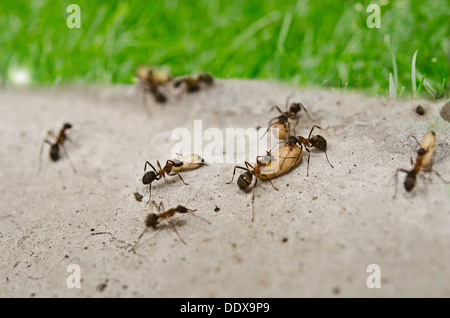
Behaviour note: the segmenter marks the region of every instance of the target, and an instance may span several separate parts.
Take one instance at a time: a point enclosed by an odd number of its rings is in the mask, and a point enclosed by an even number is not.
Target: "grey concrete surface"
[[[450,297],[450,187],[434,175],[419,178],[413,191],[407,194],[402,185],[404,174],[400,175],[398,198],[393,199],[396,168],[410,168],[410,158],[419,149],[411,134],[419,139],[432,128],[437,135],[434,169],[450,180],[449,142],[450,125],[438,115],[445,101],[392,101],[337,91],[300,90],[267,82],[229,80],[218,81],[214,87],[195,94],[174,96],[163,108],[149,100],[150,116],[133,86],[83,88],[79,87],[36,89],[5,89],[0,91],[0,138],[1,142],[0,203],[0,297],[347,297]],[[285,98],[292,92],[308,109],[316,124],[327,128],[319,133],[328,140],[328,156],[335,169],[329,166],[322,152],[312,150],[310,176],[306,177],[306,160],[291,172],[273,180],[280,191],[275,191],[268,182],[260,182],[255,190],[255,221],[251,223],[251,193],[241,192],[235,182],[226,186],[232,175],[233,164],[214,164],[182,174],[188,187],[175,178],[168,178],[167,191],[162,181],[153,185],[152,196],[157,201],[163,201],[167,208],[181,204],[193,209],[212,224],[188,215],[180,215],[175,218],[178,232],[187,244],[183,244],[168,225],[146,232],[133,254],[127,246],[134,243],[144,228],[144,219],[152,208],[147,204],[148,188],[141,183],[144,161],[166,161],[174,144],[169,137],[175,127],[192,128],[194,119],[203,119],[203,127],[264,127],[277,112],[267,113],[273,103],[283,106]],[[69,133],[74,142],[67,144],[68,155],[78,170],[75,174],[66,159],[50,163],[46,146],[40,173],[37,172],[40,145],[48,129],[57,130],[67,120],[75,126]],[[381,271],[381,288],[369,289],[366,284],[368,264],[379,264]],[[69,264],[78,264],[81,270],[81,289],[69,289],[66,284]],[[313,123],[303,115],[295,130],[305,136]],[[419,103],[425,108],[425,116],[419,116],[414,110]],[[136,191],[145,196],[141,203],[133,197]],[[90,235],[105,231],[112,234]]]

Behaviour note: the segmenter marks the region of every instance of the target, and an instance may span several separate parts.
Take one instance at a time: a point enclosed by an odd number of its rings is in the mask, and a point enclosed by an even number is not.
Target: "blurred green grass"
[[[395,75],[394,66],[398,69],[397,93],[405,86],[404,95],[411,96],[411,62],[414,52],[418,50],[416,67],[439,92],[450,79],[450,0],[437,0],[425,2],[419,0],[373,1],[288,1],[194,0],[141,1],[33,0],[0,1],[0,74],[5,82],[10,82],[12,71],[25,68],[31,75],[32,85],[53,85],[65,83],[132,83],[136,67],[143,64],[167,65],[175,76],[205,70],[220,78],[244,78],[273,79],[306,86],[347,87],[382,95],[389,95],[389,73]],[[77,3],[81,9],[81,29],[69,29],[66,25],[67,5]],[[381,29],[369,29],[365,23],[369,14],[366,9],[371,2],[381,5]],[[443,94],[448,95],[449,90],[446,84]]]

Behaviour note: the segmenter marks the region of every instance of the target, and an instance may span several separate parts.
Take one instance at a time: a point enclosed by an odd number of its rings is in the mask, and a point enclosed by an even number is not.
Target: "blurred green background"
[[[418,50],[416,64],[418,72],[416,87],[422,86],[421,94],[431,96],[420,82],[422,74],[438,96],[447,96],[450,67],[450,0],[422,1],[418,0],[348,1],[275,1],[263,0],[247,1],[237,0],[97,1],[77,0],[61,1],[39,0],[1,0],[0,5],[0,74],[3,83],[13,83],[18,70],[29,74],[31,85],[54,85],[68,83],[133,83],[136,67],[143,64],[166,65],[174,76],[206,70],[218,78],[275,79],[299,85],[333,87],[363,90],[372,94],[389,95],[389,77],[391,72],[397,95],[411,97],[411,62],[415,51]],[[81,9],[81,29],[69,29],[65,23],[68,17],[67,6],[72,3],[78,4]],[[365,11],[371,2],[381,6],[381,29],[369,29],[365,22],[371,13]]]

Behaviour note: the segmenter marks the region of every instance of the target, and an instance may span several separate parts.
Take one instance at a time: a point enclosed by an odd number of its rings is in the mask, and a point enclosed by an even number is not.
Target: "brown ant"
[[[166,220],[173,228],[178,237],[182,243],[186,245],[186,243],[181,237],[176,229],[176,225],[169,220],[177,213],[185,214],[190,213],[197,211],[198,210],[192,210],[180,205],[179,204],[176,208],[172,208],[166,211],[164,208],[163,202],[160,202],[159,207],[154,200],[152,202],[153,206],[157,208],[158,214],[154,213],[148,214],[145,220],[145,228],[138,238],[131,250],[135,248],[140,240],[143,236],[148,230],[150,228],[156,229],[157,225],[158,225],[160,220]],[[203,218],[194,214],[191,214],[196,217],[201,219],[209,224],[211,224],[210,222]]]
[[[194,76],[189,76],[181,77],[175,80],[174,83],[174,87],[179,87],[183,84],[184,84],[186,91],[189,93],[195,92],[199,90],[202,83],[203,83],[209,86],[212,86],[214,81],[213,77],[209,74],[204,72]]]
[[[429,173],[433,172],[445,183],[450,183],[449,181],[444,180],[440,174],[436,171],[432,169],[432,158],[436,141],[436,135],[434,131],[429,131],[424,137],[417,152],[416,162],[414,164],[412,156],[411,159],[411,165],[414,167],[410,170],[402,169],[397,169],[395,176],[395,192],[393,198],[395,198],[397,193],[398,173],[401,172],[405,172],[407,175],[405,179],[404,186],[407,192],[411,192],[416,183],[416,177],[420,171],[429,172]],[[416,137],[413,136],[416,140],[418,142]]]
[[[303,109],[306,114],[310,120],[313,120],[310,116],[307,110],[302,103],[298,102],[299,103],[291,103],[289,107],[289,101],[292,96],[292,95],[287,97],[285,106],[286,110],[286,111],[283,112],[277,105],[273,106],[269,111],[270,112],[276,109],[278,110],[280,114],[284,115],[288,118],[292,120],[296,120],[296,122],[295,127],[298,123],[299,119],[299,112]]]
[[[185,185],[188,185],[183,179],[180,174],[176,172],[172,172],[172,167],[181,167],[184,162],[176,160],[175,161],[171,160],[167,160],[163,169],[157,160],[157,166],[159,170],[156,170],[152,164],[148,161],[146,161],[144,168],[145,173],[142,179],[143,185],[149,185],[150,197],[151,199],[151,185],[154,180],[159,180],[163,177],[165,181],[165,175],[172,176],[178,175],[178,176]],[[146,172],[147,165],[151,165],[149,166],[154,170]]]
[[[65,156],[68,160],[74,172],[77,172],[73,165],[66,151],[63,143],[67,140],[71,141],[65,132],[73,126],[69,123],[65,123],[56,137],[52,131],[47,132],[47,137],[51,137],[55,139],[53,143],[47,139],[43,140],[40,150],[39,161],[39,172],[41,167],[42,155],[43,148],[45,143],[50,145],[50,149],[49,154],[51,160],[55,162],[59,160],[60,156],[60,149],[62,150]]]
[[[261,140],[270,129],[272,127],[278,130],[273,131],[276,138],[280,139],[284,139],[287,137],[285,136],[290,136],[290,129],[291,127],[288,118],[289,117],[284,114],[281,115],[273,118],[269,121],[267,130],[265,132],[261,138]]]
[[[140,85],[144,91],[151,93],[153,95],[156,102],[162,103],[166,102],[167,98],[160,90],[161,87],[169,83],[172,79],[170,73],[164,70],[159,70],[152,67],[139,67],[136,74],[139,79]]]
[[[257,157],[255,166],[252,166],[249,162],[245,161],[245,167],[239,166],[234,166],[233,175],[231,181],[225,184],[229,184],[233,182],[236,171],[236,169],[246,170],[238,178],[237,182],[238,188],[246,192],[253,180],[253,175],[255,178],[255,182],[252,189],[252,223],[254,220],[254,190],[258,182],[258,179],[264,180],[268,180],[275,190],[279,191],[279,189],[275,187],[271,180],[272,179],[288,171],[301,161],[302,153],[301,148],[294,144],[295,149],[283,146],[276,150],[275,157],[269,150],[266,155]],[[284,169],[280,168],[279,163],[275,163],[277,158],[284,158],[283,165],[287,159],[295,159],[289,161],[289,164],[285,165]],[[282,152],[286,152],[286,155],[281,156]],[[259,159],[263,157],[263,161]]]
[[[331,167],[334,168],[332,164],[330,162],[328,158],[326,150],[327,148],[327,142],[325,138],[320,135],[317,135],[311,136],[314,129],[314,128],[323,129],[317,125],[313,125],[307,138],[300,136],[295,137],[297,142],[299,145],[303,145],[308,152],[307,171],[307,176],[309,176],[310,151],[307,147],[314,147],[320,150],[323,150],[325,154],[327,160]],[[291,143],[293,140],[292,138]]]

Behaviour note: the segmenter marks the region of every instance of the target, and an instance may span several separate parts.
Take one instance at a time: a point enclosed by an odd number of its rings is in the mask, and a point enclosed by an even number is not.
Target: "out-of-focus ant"
[[[65,123],[56,137],[52,131],[47,131],[47,138],[43,140],[40,150],[39,161],[39,172],[41,168],[42,154],[45,143],[46,144],[50,145],[50,149],[49,154],[51,160],[55,162],[60,159],[60,151],[61,149],[65,156],[68,160],[74,172],[77,172],[67,153],[65,149],[64,144],[66,140],[70,140],[66,133],[67,130],[72,128],[72,124],[68,123]],[[48,140],[49,137],[55,139],[54,143]]]
[[[161,87],[167,85],[172,79],[172,77],[168,71],[151,67],[145,66],[143,67],[139,67],[136,74],[139,80],[140,85],[144,92],[148,92],[152,94],[156,102],[161,103],[166,102],[167,98],[161,91]]]
[[[402,169],[397,169],[395,176],[395,192],[393,198],[395,198],[397,193],[398,173],[403,172],[407,174],[405,179],[404,186],[407,192],[410,192],[415,186],[416,182],[416,178],[420,171],[428,172],[429,173],[433,172],[445,183],[450,183],[449,181],[444,180],[440,174],[436,171],[432,169],[432,158],[434,153],[434,149],[436,141],[436,135],[434,131],[429,131],[424,137],[420,145],[417,155],[415,163],[414,164],[412,156],[411,158],[411,165],[414,167],[410,170]]]
[[[212,86],[214,81],[213,77],[209,74],[204,72],[197,75],[191,76],[186,76],[175,79],[174,83],[174,87],[178,88],[179,87],[183,85],[185,89],[188,93],[197,92],[200,88],[202,83],[208,86]]]

